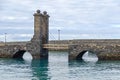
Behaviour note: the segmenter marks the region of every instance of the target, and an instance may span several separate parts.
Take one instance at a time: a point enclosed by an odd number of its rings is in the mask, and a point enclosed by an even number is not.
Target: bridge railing
[[[51,50],[68,50],[68,48],[69,44],[43,44],[43,48],[45,48]]]

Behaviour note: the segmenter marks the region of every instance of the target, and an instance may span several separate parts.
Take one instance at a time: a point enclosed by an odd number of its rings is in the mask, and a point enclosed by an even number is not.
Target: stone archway
[[[82,60],[82,56],[88,51],[85,50],[81,52],[76,56],[76,60]]]
[[[83,60],[84,59],[83,57],[87,52],[88,55],[86,56],[90,58],[88,59],[92,58],[96,58],[98,61],[98,56],[97,55],[94,51],[84,50],[82,51],[76,56],[76,60]]]
[[[26,51],[27,50],[19,50],[16,52],[15,53],[13,56],[13,58],[19,59],[23,59],[23,56]]]

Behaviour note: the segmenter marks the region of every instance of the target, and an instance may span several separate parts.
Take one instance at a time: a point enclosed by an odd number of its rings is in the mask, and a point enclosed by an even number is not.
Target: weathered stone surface
[[[48,23],[49,19],[49,16],[46,11],[44,12],[42,13],[44,14],[40,13],[40,10],[36,10],[38,11],[34,14],[34,35],[30,42],[26,45],[27,51],[30,52],[34,59],[47,58],[48,58],[48,49],[44,49],[42,46],[44,45],[42,44],[47,44],[48,42],[48,35],[49,29],[48,31],[49,25],[49,21]]]
[[[22,50],[27,46],[19,45],[7,45],[5,46],[0,46],[0,58],[12,58],[15,53],[20,50]]]

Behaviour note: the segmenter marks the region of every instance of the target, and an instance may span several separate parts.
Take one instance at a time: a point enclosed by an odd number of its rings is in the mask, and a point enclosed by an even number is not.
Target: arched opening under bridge
[[[96,61],[94,62],[98,61],[98,57],[97,57],[96,53],[95,53],[92,51],[85,50],[81,52],[77,55],[76,59],[78,60],[91,61]]]
[[[13,56],[14,59],[21,59],[28,60],[32,60],[33,59],[31,54],[25,50],[19,50],[16,52],[15,53]]]

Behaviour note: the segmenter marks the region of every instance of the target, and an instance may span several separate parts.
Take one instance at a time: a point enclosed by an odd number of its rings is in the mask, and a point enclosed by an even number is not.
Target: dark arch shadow
[[[26,51],[27,50],[20,50],[16,52],[13,56],[14,59],[23,59],[23,56]]]
[[[86,50],[81,52],[76,56],[76,60],[83,60],[82,57],[87,51]]]

